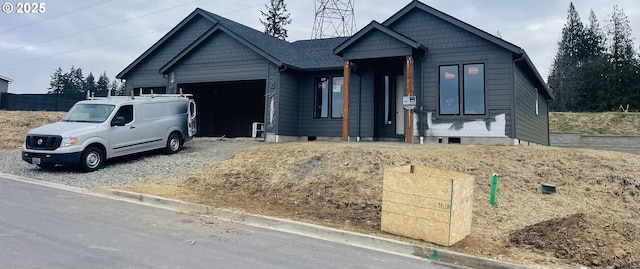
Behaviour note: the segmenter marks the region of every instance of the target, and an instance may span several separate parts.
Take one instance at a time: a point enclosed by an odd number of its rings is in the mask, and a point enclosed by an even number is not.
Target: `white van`
[[[44,168],[52,167],[57,164],[78,165],[82,171],[93,171],[99,169],[107,159],[136,153],[165,148],[167,153],[172,154],[180,150],[184,142],[191,140],[196,132],[196,104],[185,94],[152,94],[141,96],[123,96],[91,97],[90,99],[77,102],[67,113],[61,121],[33,129],[28,132],[22,150],[22,160]]]

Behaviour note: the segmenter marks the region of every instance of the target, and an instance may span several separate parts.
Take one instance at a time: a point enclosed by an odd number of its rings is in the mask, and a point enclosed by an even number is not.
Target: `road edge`
[[[96,189],[88,191],[98,195],[122,198],[131,201],[183,212],[205,215],[258,227],[277,230],[344,244],[411,257],[423,259],[432,262],[462,268],[513,269],[528,269],[535,268],[526,266],[441,249],[422,246],[387,238],[353,232],[312,224],[290,220],[252,214],[224,209],[157,196],[115,189]]]
[[[181,212],[204,215],[241,223],[252,226],[281,231],[338,243],[345,244],[408,257],[418,258],[430,262],[461,268],[514,269],[529,269],[536,268],[451,251],[417,245],[392,239],[377,236],[358,233],[307,223],[235,211],[163,197],[115,189],[86,189],[9,174],[0,172],[0,177],[20,182],[90,195],[146,205]]]

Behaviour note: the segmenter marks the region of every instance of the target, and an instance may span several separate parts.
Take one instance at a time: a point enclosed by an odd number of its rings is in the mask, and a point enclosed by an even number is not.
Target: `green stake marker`
[[[438,253],[439,249],[438,248],[434,248],[433,250],[431,259],[434,261],[438,261],[439,259]]]
[[[495,207],[497,190],[498,176],[498,174],[494,173],[493,175],[491,188],[491,192],[490,205]]]

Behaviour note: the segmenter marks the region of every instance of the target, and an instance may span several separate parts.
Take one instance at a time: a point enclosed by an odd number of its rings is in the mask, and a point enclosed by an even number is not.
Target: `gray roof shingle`
[[[277,59],[284,64],[299,69],[317,69],[340,68],[343,62],[342,59],[333,53],[333,48],[337,46],[348,38],[346,37],[312,40],[302,40],[291,43],[277,38],[270,35],[225,18],[216,14],[202,10],[212,19],[235,33],[246,41],[254,45],[265,53]]]

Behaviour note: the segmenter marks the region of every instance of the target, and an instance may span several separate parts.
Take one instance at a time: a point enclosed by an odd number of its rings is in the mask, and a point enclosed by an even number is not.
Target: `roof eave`
[[[535,67],[535,66],[530,58],[527,53],[523,50],[518,54],[522,57],[522,58],[531,72],[535,77],[538,81],[538,82],[543,88],[550,100],[554,100],[556,98],[555,97],[545,81],[544,80],[541,75]]]
[[[418,1],[414,0],[402,9],[383,22],[382,25],[386,27],[390,27],[394,23],[403,17],[408,13],[415,8],[418,8],[443,20],[449,23],[459,27],[493,43],[506,49],[514,53],[520,53],[521,48],[511,43],[486,32],[486,31],[480,29],[456,18]]]
[[[0,76],[0,80],[4,80],[8,82],[8,83],[12,83],[13,81],[13,80],[9,78],[4,76]]]
[[[244,45],[250,48],[257,53],[264,57],[268,60],[274,64],[278,66],[283,66],[283,62],[280,60],[261,49],[257,46],[238,35],[236,33],[221,25],[220,28],[221,30],[225,31],[225,33],[229,34],[235,39],[240,42]],[[216,20],[207,12],[203,12],[203,16],[204,16],[211,20]]]
[[[414,49],[421,49],[426,50],[426,47],[418,42],[407,37],[388,28],[374,20],[365,27],[359,31],[354,35],[346,40],[336,47],[333,51],[335,55],[342,56],[343,52],[350,46],[357,42],[361,38],[373,30],[377,30],[382,32],[388,35],[397,40],[406,44]]]
[[[175,34],[185,25],[195,17],[195,16],[200,15],[206,18],[204,10],[197,8],[191,13],[178,24],[174,27],[166,34],[159,40],[155,43],[141,55],[137,58],[122,71],[116,75],[116,78],[121,79],[126,79],[127,74],[131,71],[164,43],[168,40]],[[207,19],[211,19],[208,16]]]

